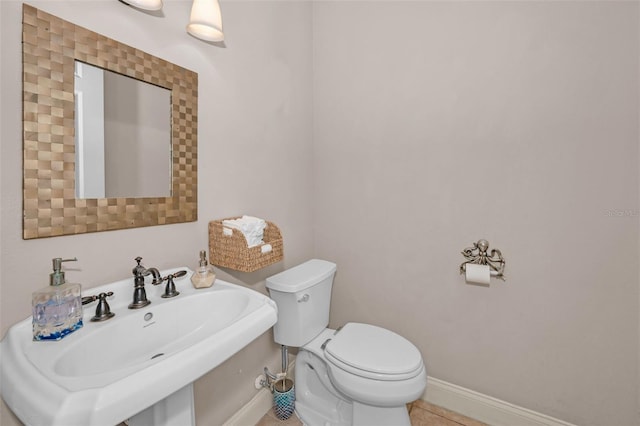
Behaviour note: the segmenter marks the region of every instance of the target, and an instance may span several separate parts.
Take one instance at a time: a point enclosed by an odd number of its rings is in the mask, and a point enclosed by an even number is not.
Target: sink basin
[[[104,322],[91,322],[96,303],[84,306],[84,327],[59,341],[32,342],[31,317],[15,324],[0,343],[0,376],[2,399],[26,425],[114,425],[132,417],[193,383],[198,378],[217,366],[269,329],[277,320],[276,304],[266,296],[250,289],[219,280],[210,288],[194,289],[190,282],[192,271],[187,268],[175,268],[160,272],[164,276],[185,269],[188,275],[174,280],[180,296],[163,299],[164,284],[157,286],[146,283],[147,298],[153,303],[141,309],[131,310],[127,308],[133,296],[133,277],[113,283],[83,291],[83,296],[111,291],[115,294],[108,301],[116,317]]]

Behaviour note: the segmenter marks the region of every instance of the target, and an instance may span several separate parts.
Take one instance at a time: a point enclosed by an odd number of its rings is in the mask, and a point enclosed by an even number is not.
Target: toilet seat
[[[348,323],[333,336],[326,344],[324,348],[324,355],[328,362],[345,371],[364,378],[387,381],[396,381],[410,379],[420,374],[423,369],[422,357],[419,351],[413,344],[403,337],[389,330],[368,324],[354,323]]]

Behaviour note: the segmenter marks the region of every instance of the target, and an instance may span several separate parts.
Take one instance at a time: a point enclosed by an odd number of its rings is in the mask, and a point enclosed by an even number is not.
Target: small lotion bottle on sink
[[[62,262],[78,260],[55,258],[53,262],[53,271],[50,275],[50,286],[32,293],[33,341],[50,340],[59,340],[83,326],[83,313],[81,297],[81,284],[67,283],[65,279],[65,274],[61,269]]]
[[[206,251],[201,249],[200,254],[199,266],[198,267],[191,277],[191,282],[195,288],[207,288],[212,286],[215,280],[215,274],[212,266],[208,264],[206,257]]]

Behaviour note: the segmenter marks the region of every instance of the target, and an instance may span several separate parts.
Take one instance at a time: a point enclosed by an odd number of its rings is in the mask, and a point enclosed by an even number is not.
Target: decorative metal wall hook
[[[490,275],[505,281],[504,271],[506,262],[502,255],[500,250],[496,249],[491,250],[490,254],[486,254],[489,248],[489,241],[482,239],[475,243],[473,243],[473,247],[465,248],[461,253],[467,260],[460,265],[460,274],[464,274],[466,271],[466,265],[469,264],[488,265],[490,269]]]

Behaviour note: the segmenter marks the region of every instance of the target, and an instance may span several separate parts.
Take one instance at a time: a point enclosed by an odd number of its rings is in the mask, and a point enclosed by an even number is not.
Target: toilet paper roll
[[[470,264],[466,264],[465,268],[466,270],[465,277],[467,283],[474,283],[486,285],[490,284],[490,267],[487,265]]]

